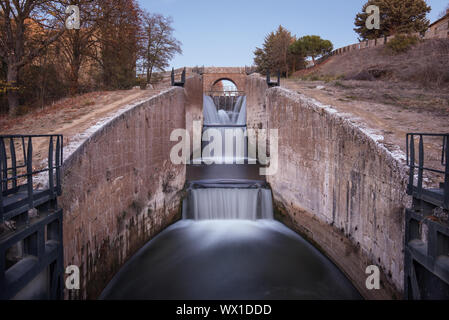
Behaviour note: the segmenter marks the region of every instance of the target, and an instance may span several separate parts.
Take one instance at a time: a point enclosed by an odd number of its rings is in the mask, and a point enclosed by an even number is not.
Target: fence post
[[[29,137],[28,142],[27,161],[26,165],[27,169],[27,183],[28,197],[29,209],[33,209],[34,206],[33,201],[33,179],[32,156],[33,150],[32,143],[32,139],[33,138]]]
[[[415,165],[415,150],[414,135],[410,135],[410,153],[409,164],[410,166],[409,177],[408,194],[411,195],[413,194],[414,181]],[[408,143],[408,139],[407,137],[407,141]]]
[[[444,207],[449,210],[449,136],[448,134],[445,138],[445,158],[446,156],[445,163],[445,173],[444,192]]]

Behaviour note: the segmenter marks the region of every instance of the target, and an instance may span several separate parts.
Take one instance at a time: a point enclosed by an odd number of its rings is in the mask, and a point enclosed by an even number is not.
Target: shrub
[[[32,111],[32,108],[30,106],[24,105],[20,105],[17,109],[15,113],[15,116],[22,116],[27,114]]]
[[[391,50],[393,53],[397,54],[402,53],[408,51],[411,47],[419,42],[419,38],[416,36],[411,35],[399,34],[394,37],[391,41],[386,44],[387,48]]]
[[[146,78],[138,78],[140,77],[136,78],[135,85],[136,87],[140,87],[141,90],[143,90],[147,89],[147,84],[148,86]]]

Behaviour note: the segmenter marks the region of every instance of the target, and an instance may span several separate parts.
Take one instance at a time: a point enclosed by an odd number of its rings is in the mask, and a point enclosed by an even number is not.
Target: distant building
[[[434,22],[430,25],[428,30],[426,31],[425,38],[445,38],[449,37],[449,8],[446,13],[446,15]]]

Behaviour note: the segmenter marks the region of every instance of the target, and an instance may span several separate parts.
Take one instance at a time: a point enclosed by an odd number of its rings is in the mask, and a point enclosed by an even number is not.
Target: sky
[[[309,1],[297,0],[150,0],[139,0],[141,6],[151,13],[159,13],[173,18],[174,35],[182,44],[183,54],[175,56],[170,65],[176,68],[187,66],[249,66],[253,64],[253,51],[262,44],[266,35],[281,25],[298,37],[306,35],[318,35],[325,39],[331,40],[335,48],[341,47],[358,42],[357,35],[353,30],[355,16],[361,9],[366,0],[315,0]],[[427,0],[433,11],[427,16],[431,22],[435,21],[448,4],[449,0]]]

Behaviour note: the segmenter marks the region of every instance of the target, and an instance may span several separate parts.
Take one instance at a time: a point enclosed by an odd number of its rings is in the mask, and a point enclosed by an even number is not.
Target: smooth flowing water
[[[241,299],[360,299],[360,295],[342,273],[316,249],[295,233],[280,223],[273,220],[250,221],[246,220],[206,220],[200,221],[182,220],[164,231],[138,252],[122,269],[104,291],[101,298],[106,299],[178,299],[182,300]]]

